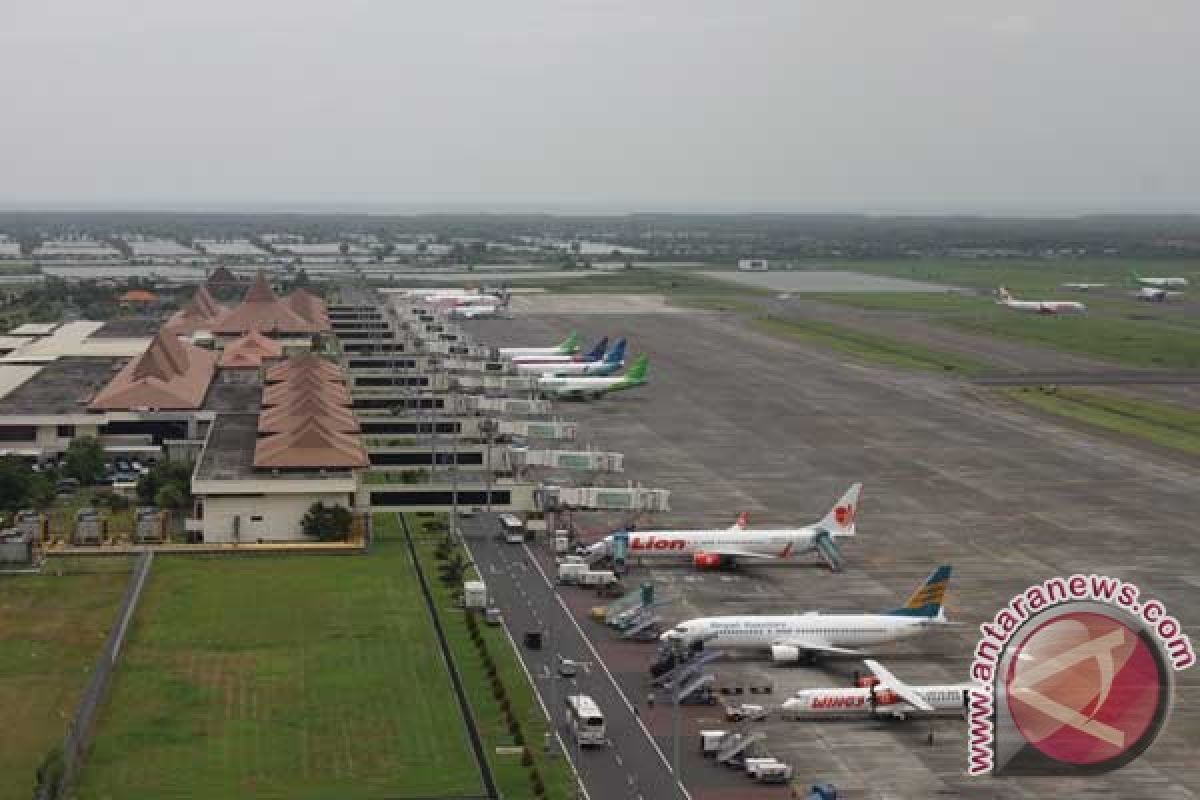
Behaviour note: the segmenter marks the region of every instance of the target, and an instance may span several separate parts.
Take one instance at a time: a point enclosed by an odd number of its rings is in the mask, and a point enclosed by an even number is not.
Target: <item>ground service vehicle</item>
[[[599,746],[607,744],[607,739],[603,714],[590,696],[584,695],[571,695],[566,698],[567,711],[566,721],[571,730],[576,742],[580,747],[591,746]]]
[[[524,542],[525,536],[525,527],[521,520],[515,516],[510,514],[501,514],[499,520],[506,543],[520,543]]]

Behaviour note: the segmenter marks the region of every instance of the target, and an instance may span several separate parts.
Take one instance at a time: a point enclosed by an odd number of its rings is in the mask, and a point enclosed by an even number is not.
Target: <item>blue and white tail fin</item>
[[[621,365],[624,362],[627,344],[626,339],[622,336],[604,358],[605,363]]]
[[[854,536],[856,529],[856,519],[862,483],[853,484],[815,527],[834,536]]]
[[[918,617],[943,620],[945,616],[942,609],[952,570],[950,565],[942,565],[933,571],[920,587],[916,589],[903,606],[883,613],[888,615]]]
[[[587,362],[600,361],[604,356],[608,343],[608,336],[601,339],[592,349],[582,356],[580,360]]]

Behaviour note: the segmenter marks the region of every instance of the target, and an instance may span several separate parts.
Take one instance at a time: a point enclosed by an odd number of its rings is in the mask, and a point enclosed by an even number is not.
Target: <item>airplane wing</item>
[[[802,651],[846,655],[862,655],[861,651],[857,650],[833,646],[820,641],[793,638],[789,639],[781,639],[774,642],[776,644],[795,647]]]
[[[870,659],[865,659],[864,663],[873,674],[879,679],[881,687],[894,692],[899,697],[916,709],[922,711],[934,711],[933,707],[928,703],[916,692],[912,688],[900,681],[888,670],[878,662]]]
[[[720,546],[715,548],[706,548],[702,551],[707,554],[719,555],[724,557],[733,558],[757,559],[766,560],[773,560],[779,557],[772,554],[755,552],[746,550],[740,548],[727,546]]]

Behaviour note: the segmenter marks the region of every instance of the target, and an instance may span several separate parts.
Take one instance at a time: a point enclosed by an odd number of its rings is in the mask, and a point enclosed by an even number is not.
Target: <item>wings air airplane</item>
[[[582,361],[550,364],[518,362],[515,365],[519,373],[538,374],[545,376],[605,376],[612,375],[625,365],[626,339],[621,338],[607,354],[600,348],[601,359],[590,360],[586,357]]]
[[[522,356],[534,357],[543,356],[562,356],[569,357],[579,349],[577,331],[571,331],[567,338],[556,346],[550,347],[539,347],[523,348],[519,347],[499,348],[498,352],[502,356],[510,358]]]
[[[876,614],[852,614],[811,612],[787,615],[748,615],[696,618],[681,623],[659,637],[664,643],[688,647],[702,644],[706,648],[765,652],[773,662],[789,664],[815,660],[818,656],[831,654],[862,655],[860,648],[917,636],[947,622],[943,609],[943,602],[951,574],[951,566],[939,566],[917,589],[902,607]]]
[[[605,556],[614,553],[616,536],[627,536],[628,556],[643,558],[690,558],[696,568],[719,568],[731,566],[738,561],[786,561],[817,549],[822,540],[854,536],[857,511],[862,485],[856,482],[820,521],[804,527],[775,529],[751,529],[746,527],[746,514],[741,515],[734,525],[726,529],[694,530],[649,530],[610,535],[588,547],[585,552],[588,556]]]
[[[1135,271],[1130,273],[1130,277],[1137,285],[1160,289],[1188,287],[1189,283],[1188,279],[1183,277],[1156,277],[1144,278]]]
[[[904,683],[876,661],[867,658],[864,662],[872,675],[861,678],[855,688],[804,689],[798,691],[780,706],[780,711],[786,718],[889,717],[901,720],[914,716],[964,716],[969,702],[969,692],[974,686],[968,683],[914,686]]]

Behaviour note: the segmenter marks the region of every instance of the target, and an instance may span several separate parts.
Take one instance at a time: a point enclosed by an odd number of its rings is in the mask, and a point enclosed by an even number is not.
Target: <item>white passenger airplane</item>
[[[1015,299],[1006,288],[1000,287],[997,291],[998,298],[997,303],[1016,311],[1049,315],[1054,315],[1078,313],[1083,313],[1088,310],[1084,304],[1074,301],[1024,301]]]
[[[912,686],[904,683],[876,661],[867,659],[864,663],[873,675],[859,679],[857,687],[800,690],[782,704],[780,710],[783,716],[790,718],[873,717],[891,717],[902,720],[914,716],[964,716],[969,700],[969,693],[974,685],[968,683]]]
[[[530,362],[516,361],[515,365],[518,373],[548,376],[603,376],[612,375],[625,365],[626,339],[620,338],[608,353],[604,354],[605,339],[598,347],[601,358],[592,361],[585,355],[584,360],[559,363]]]
[[[1190,284],[1187,278],[1179,277],[1156,277],[1144,278],[1135,271],[1130,273],[1130,277],[1138,285],[1161,289],[1186,287]]]
[[[1181,291],[1173,291],[1159,288],[1143,287],[1136,292],[1135,297],[1137,300],[1147,302],[1164,302],[1172,298],[1183,296],[1185,293]]]
[[[1061,284],[1061,288],[1077,291],[1086,292],[1095,289],[1105,288],[1108,285],[1104,283],[1065,283]]]
[[[447,311],[446,316],[452,319],[469,319],[492,318],[499,316],[499,310],[500,306],[492,304],[476,303],[454,305]]]
[[[579,349],[578,336],[577,331],[571,331],[567,338],[556,346],[550,347],[519,347],[499,348],[498,351],[501,356],[511,358],[520,357],[557,356],[564,356],[569,357]]]
[[[874,645],[919,635],[947,622],[942,606],[952,569],[944,565],[937,568],[910,597],[903,607],[876,614],[830,614],[815,612],[786,615],[749,615],[697,618],[681,623],[659,637],[664,643],[681,647],[705,646],[715,649],[765,651],[775,663],[795,663],[814,660],[819,655],[832,654],[863,655],[857,647]]]
[[[649,360],[645,353],[635,359],[624,375],[600,376],[546,376],[538,379],[538,391],[545,397],[552,399],[596,399],[605,394],[637,387],[647,383],[646,376],[648,370]]]
[[[611,556],[616,548],[617,537],[627,537],[627,552],[629,557],[663,558],[689,557],[696,568],[718,568],[731,566],[741,559],[763,561],[788,560],[817,549],[819,540],[855,536],[855,523],[862,483],[855,483],[820,521],[803,527],[775,529],[748,529],[744,513],[733,526],[725,529],[693,530],[649,530],[612,534],[586,548],[585,553],[591,556]]]

